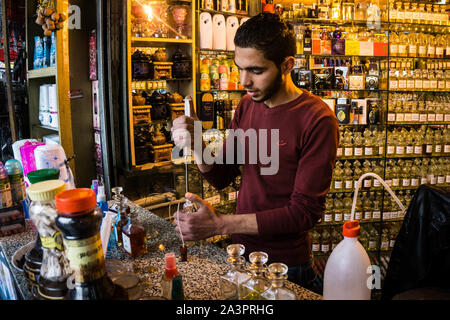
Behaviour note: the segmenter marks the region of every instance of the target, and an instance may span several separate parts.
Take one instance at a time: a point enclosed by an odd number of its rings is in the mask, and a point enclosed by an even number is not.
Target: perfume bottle
[[[184,300],[184,292],[182,280],[182,276],[178,272],[175,259],[175,254],[172,252],[165,254],[165,270],[161,280],[162,294],[163,297],[169,300]]]
[[[147,252],[146,243],[146,232],[143,226],[138,223],[136,219],[136,213],[128,213],[128,222],[122,229],[122,235],[123,247],[128,254],[132,257],[136,257],[141,256]]]
[[[239,296],[239,287],[241,283],[248,280],[250,276],[244,269],[245,262],[245,258],[242,256],[245,251],[245,247],[241,244],[232,244],[227,247],[227,251],[228,255],[227,261],[230,266],[230,268],[224,275],[220,276],[220,285],[222,298],[225,300],[238,300]]]
[[[266,268],[265,264],[268,259],[268,255],[264,252],[259,251],[253,252],[249,255],[250,264],[249,269],[253,275],[249,279],[241,284],[239,288],[239,296],[240,300],[260,300],[260,295],[270,287],[270,284],[264,276],[264,272]]]
[[[127,218],[131,211],[129,206],[126,204],[127,200],[121,192],[123,191],[123,187],[115,187],[111,190],[114,194],[113,198],[114,202],[109,211],[116,213],[115,229],[117,242],[117,246],[122,246],[122,229],[128,222],[128,218]]]
[[[282,263],[271,263],[268,268],[268,278],[271,282],[271,286],[267,290],[261,294],[261,298],[267,300],[298,300],[295,292],[284,287],[284,283],[287,278],[288,266]]]

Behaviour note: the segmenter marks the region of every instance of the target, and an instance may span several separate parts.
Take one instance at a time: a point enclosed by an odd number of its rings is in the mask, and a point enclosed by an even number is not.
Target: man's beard
[[[280,70],[278,70],[277,76],[267,89],[264,91],[266,92],[264,96],[261,98],[257,99],[253,99],[253,101],[258,102],[264,102],[268,100],[276,93],[277,93],[281,86],[282,82],[282,74]]]

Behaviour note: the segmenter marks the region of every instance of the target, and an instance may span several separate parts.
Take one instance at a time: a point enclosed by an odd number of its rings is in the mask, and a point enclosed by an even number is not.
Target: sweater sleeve
[[[212,169],[206,173],[202,173],[203,177],[207,180],[209,184],[216,188],[217,190],[221,190],[225,188],[231,184],[241,173],[236,157],[236,148],[237,144],[236,139],[235,137],[233,142],[228,139],[225,139],[219,154],[217,157],[223,159],[223,163],[214,162]],[[239,123],[240,113],[242,109],[242,102],[240,102],[237,107],[229,129],[235,130],[239,128]],[[235,148],[234,152],[235,158],[232,164],[227,164],[226,162],[227,156],[226,158],[227,143],[233,143],[234,148]],[[231,135],[232,137],[235,135]]]
[[[305,139],[298,163],[294,186],[288,205],[283,207],[256,212],[257,223],[260,236],[275,236],[281,234],[298,233],[312,229],[314,225],[321,217],[324,210],[325,199],[330,187],[332,176],[332,172],[335,164],[339,132],[339,127],[336,118],[332,116],[321,117]]]

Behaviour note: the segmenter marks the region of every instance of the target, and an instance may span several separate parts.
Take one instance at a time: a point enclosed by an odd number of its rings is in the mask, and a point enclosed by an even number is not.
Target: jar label
[[[430,144],[426,145],[426,153],[432,153],[432,146],[433,145]]]
[[[327,222],[331,222],[332,220],[332,215],[330,214],[325,214],[324,217],[324,221]]]
[[[402,185],[403,187],[407,187],[410,186],[411,180],[409,179],[403,179],[402,181]]]
[[[422,146],[415,146],[414,149],[414,154],[419,155],[423,154],[422,153]]]
[[[443,122],[444,118],[443,114],[436,114],[436,116],[435,120],[438,122]]]
[[[67,256],[72,270],[75,274],[75,282],[80,283],[90,282],[98,279],[102,277],[106,274],[106,269],[100,236],[100,232],[91,238],[78,240],[70,240],[64,239],[64,243],[67,250]]]
[[[445,145],[444,148],[444,153],[450,153],[450,145]]]
[[[437,181],[438,184],[444,184],[445,182],[445,176],[438,176]]]
[[[363,215],[363,213],[359,211],[357,212],[355,212],[355,219],[357,220],[361,220]]]
[[[396,113],[396,121],[399,122],[403,122],[404,120],[404,114],[402,113]]]
[[[383,220],[389,220],[391,217],[391,212],[383,212]]]
[[[394,154],[395,150],[395,146],[388,146],[387,149],[387,154]]]
[[[342,147],[338,147],[340,148],[337,148],[337,157],[341,157],[343,155],[343,151]]]
[[[394,122],[396,117],[395,113],[388,113],[388,122]]]
[[[63,242],[62,233],[59,231],[52,236],[48,237],[40,237],[42,245],[43,248],[50,249],[56,249],[59,251],[63,251]]]
[[[369,241],[369,248],[373,249],[376,248],[376,243],[378,242],[374,241]]]
[[[416,122],[418,122],[420,118],[418,113],[412,113],[411,120],[411,121]]]
[[[352,156],[353,154],[353,148],[347,148],[346,146],[345,151],[345,156]]]
[[[433,114],[428,114],[428,117],[427,118],[429,122],[433,122],[436,121],[436,116],[433,112]]]
[[[450,183],[450,175],[446,175],[446,183]]]
[[[365,155],[371,156],[373,154],[372,147],[365,147],[364,152]]]
[[[342,220],[342,214],[340,213],[336,213],[335,215],[335,219],[333,219],[337,222],[343,221]]]
[[[412,114],[410,113],[405,113],[404,116],[404,121],[407,122],[411,122],[412,120]]]
[[[400,182],[400,179],[398,178],[393,178],[392,181],[392,185],[395,187],[399,186]]]
[[[339,181],[335,181],[335,189],[342,189],[342,181],[338,180]]]
[[[344,216],[344,221],[348,221],[351,220],[351,213],[345,213]]]
[[[397,146],[396,149],[396,153],[400,155],[403,155],[405,150],[404,146]]]
[[[327,253],[329,250],[329,245],[327,244],[322,244],[321,249],[322,252]]]
[[[419,185],[419,179],[417,178],[412,178],[411,181],[411,186],[415,187]]]
[[[345,183],[345,189],[352,189],[353,185],[353,180],[346,180]]]
[[[366,188],[370,188],[371,186],[371,181],[373,180],[369,179],[365,179],[364,182],[364,187]]]
[[[382,155],[384,154],[384,146],[379,146],[379,154]]]
[[[395,244],[395,240],[390,240],[389,243],[390,248],[393,248]]]
[[[373,187],[374,186],[375,187],[379,187],[381,184],[378,179],[374,179]]]
[[[357,156],[362,156],[363,154],[362,149],[363,151],[362,147],[355,147],[354,151],[354,155]]]
[[[435,153],[441,153],[442,149],[442,147],[439,143],[439,145],[435,145]]]
[[[372,218],[372,212],[370,211],[365,211],[364,214],[364,219],[369,220]]]
[[[422,177],[420,181],[421,186],[423,184],[427,184],[427,178],[426,177]]]
[[[228,193],[228,201],[235,201],[236,199],[236,192],[232,192]]]
[[[318,252],[320,249],[320,244],[312,244],[312,251],[314,252]]]
[[[407,146],[406,149],[406,154],[413,154],[414,151],[414,147],[412,146]]]

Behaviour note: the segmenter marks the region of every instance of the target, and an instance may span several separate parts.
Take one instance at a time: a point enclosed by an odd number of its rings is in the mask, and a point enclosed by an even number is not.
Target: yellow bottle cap
[[[64,181],[60,180],[48,180],[33,184],[25,190],[32,201],[50,201],[55,200],[56,195],[61,192],[65,190],[65,185]]]

